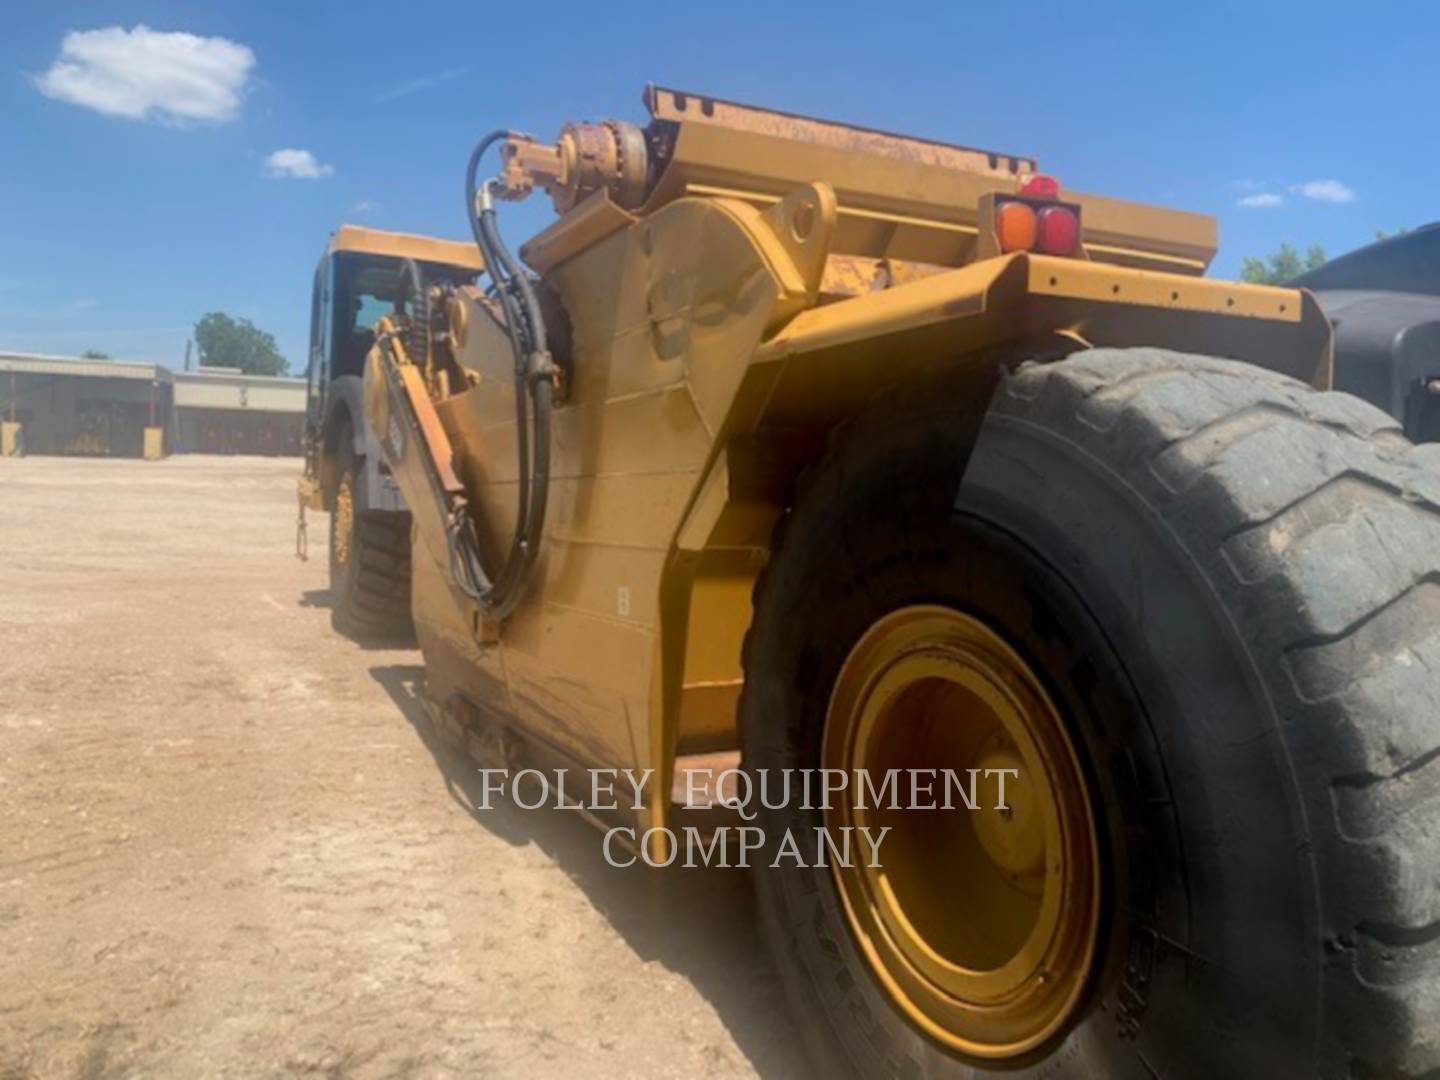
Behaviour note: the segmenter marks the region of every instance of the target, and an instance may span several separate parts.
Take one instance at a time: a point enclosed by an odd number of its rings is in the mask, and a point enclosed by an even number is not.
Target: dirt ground
[[[602,859],[598,833],[569,813],[468,809],[469,767],[438,746],[413,696],[423,673],[417,651],[364,649],[330,631],[323,515],[312,515],[310,562],[296,561],[293,551],[295,461],[191,456],[158,463],[39,458],[0,463],[0,1077],[237,1076],[792,1076],[801,1070],[780,992],[757,936],[748,883],[741,872],[612,870]]]

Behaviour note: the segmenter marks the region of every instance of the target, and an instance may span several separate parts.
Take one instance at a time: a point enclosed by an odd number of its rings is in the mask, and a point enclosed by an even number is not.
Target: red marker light
[[[1058,198],[1060,190],[1058,180],[1050,176],[1037,174],[1025,179],[1020,189],[1020,194],[1036,198],[1045,198],[1049,199]]]
[[[1079,221],[1074,212],[1068,208],[1060,206],[1050,206],[1042,209],[1037,216],[1035,231],[1035,246],[1037,250],[1051,255],[1068,256],[1075,250],[1079,237]]]

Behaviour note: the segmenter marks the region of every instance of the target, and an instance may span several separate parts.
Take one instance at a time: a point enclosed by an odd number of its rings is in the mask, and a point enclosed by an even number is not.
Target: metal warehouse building
[[[171,372],[156,364],[82,359],[30,354],[0,353],[0,400],[4,404],[2,420],[21,424],[25,453],[142,457],[147,427],[158,427],[169,436],[173,412]]]
[[[136,457],[146,456],[145,431],[158,429],[165,451],[235,454],[299,455],[307,391],[304,379],[245,375],[236,370],[203,368],[197,372],[176,372],[157,364],[0,352],[0,420],[21,425],[24,453]]]
[[[307,386],[303,379],[245,375],[234,369],[204,368],[197,372],[173,372],[178,447],[179,451],[228,454],[300,455]]]

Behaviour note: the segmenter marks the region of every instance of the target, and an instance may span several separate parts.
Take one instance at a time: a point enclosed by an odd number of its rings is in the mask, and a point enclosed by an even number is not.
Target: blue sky
[[[1437,128],[1431,87],[1440,38],[1440,5],[1292,3],[972,3],[862,5],[543,3],[540,4],[12,2],[0,42],[0,347],[66,354],[89,348],[179,366],[193,321],[210,309],[242,315],[275,334],[294,369],[304,368],[310,279],[328,232],[345,220],[463,238],[462,167],[476,135],[501,125],[552,137],[566,119],[644,118],[638,94],[646,81],[944,140],[1033,155],[1069,188],[1217,214],[1222,247],[1211,274],[1233,277],[1243,256],[1320,241],[1333,256],[1372,240],[1374,231],[1436,220]],[[545,207],[535,200],[510,214],[507,232],[518,241],[545,221]],[[197,43],[155,35],[195,34]]]

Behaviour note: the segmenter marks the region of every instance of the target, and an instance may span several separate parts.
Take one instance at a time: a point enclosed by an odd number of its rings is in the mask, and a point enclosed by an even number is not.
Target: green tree
[[[98,360],[106,360],[111,359],[110,354],[100,351],[92,349],[88,349],[82,352],[81,357],[85,359]]]
[[[1403,235],[1409,232],[1409,227],[1400,227],[1393,232],[1378,228],[1375,232],[1375,237],[1376,241],[1382,241],[1396,236]]]
[[[203,316],[195,326],[194,338],[202,365],[237,368],[246,374],[265,375],[279,375],[288,373],[288,361],[280,354],[274,336],[255,327],[247,318],[236,319],[223,312],[210,312]]]
[[[1276,252],[1263,258],[1247,257],[1242,260],[1241,279],[1246,282],[1269,285],[1281,285],[1301,274],[1318,268],[1327,261],[1323,247],[1318,244],[1311,245],[1302,259],[1294,247],[1287,243],[1282,243]]]

